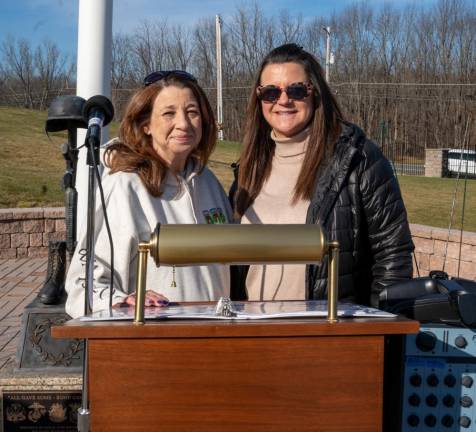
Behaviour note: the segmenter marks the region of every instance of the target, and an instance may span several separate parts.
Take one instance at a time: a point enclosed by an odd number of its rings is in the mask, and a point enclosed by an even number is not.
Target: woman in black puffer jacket
[[[323,76],[322,69],[314,57],[295,44],[286,44],[271,51],[264,59],[258,73],[248,107],[243,149],[235,182],[230,193],[236,216],[242,223],[320,223],[330,240],[337,240],[340,244],[339,271],[339,298],[363,304],[377,306],[379,292],[385,287],[412,277],[412,257],[413,245],[404,206],[397,181],[389,163],[375,144],[366,138],[362,130],[344,120],[338,105]],[[232,295],[233,299],[266,300],[309,299],[325,299],[327,294],[327,260],[320,265],[237,266],[232,279]]]

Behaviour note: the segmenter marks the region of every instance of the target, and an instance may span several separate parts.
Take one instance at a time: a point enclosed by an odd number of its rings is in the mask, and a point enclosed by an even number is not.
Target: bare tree
[[[402,51],[402,40],[400,31],[402,19],[400,13],[393,8],[391,4],[386,3],[376,18],[373,32],[377,53],[377,61],[380,66],[380,70],[382,74],[381,79],[386,80],[390,80],[395,77],[397,66],[399,62]],[[376,71],[377,75],[380,72]]]
[[[192,57],[193,51],[191,31],[183,26],[181,25],[176,25],[171,28],[170,37],[168,43],[168,54],[174,67],[185,71],[189,67]]]
[[[133,70],[132,61],[133,45],[130,36],[122,34],[117,34],[113,36],[112,45],[112,60],[111,65],[112,73],[111,86],[113,90],[121,89],[128,85],[130,85],[133,78]]]
[[[457,69],[456,73],[459,80],[466,83],[474,83],[476,75],[476,34],[475,30],[476,26],[476,19],[475,8],[468,7],[464,2],[459,2],[457,16],[455,23],[455,28],[456,38],[455,45],[456,58],[455,65]]]
[[[51,101],[52,93],[60,87],[62,78],[64,78],[67,57],[62,55],[56,44],[50,41],[45,41],[35,49],[34,62],[37,71],[38,87],[38,100],[37,105],[39,109],[45,109]]]
[[[303,45],[311,52],[316,56],[319,61],[323,64],[325,63],[325,54],[326,44],[325,40],[326,36],[322,29],[330,24],[320,17],[314,17],[305,25],[303,33]]]
[[[367,81],[372,74],[373,70],[372,54],[375,54],[374,46],[373,21],[373,12],[371,8],[363,3],[351,5],[340,14],[335,26],[336,40],[336,48],[339,52],[339,56],[342,60],[338,66],[350,81]]]
[[[153,23],[149,21],[145,20],[136,30],[133,37],[133,50],[136,60],[135,68],[136,72],[136,79],[138,80],[142,77],[153,71],[167,69],[169,62],[167,38],[169,31],[167,21],[163,20]]]
[[[131,92],[131,89],[137,87],[139,83],[137,82],[138,76],[135,71],[134,56],[134,47],[130,35],[120,34],[115,34],[112,41],[111,71],[112,73],[111,80],[112,98],[115,108],[116,118],[120,119],[124,108]]]
[[[275,25],[276,29],[274,33],[277,35],[276,40],[270,42],[278,44],[292,43],[296,43],[303,46],[304,40],[304,29],[302,15],[300,14],[295,17],[291,16],[290,12],[285,9],[280,11],[278,18],[277,24]]]
[[[28,42],[24,39],[19,40],[17,43],[11,35],[3,43],[1,49],[4,61],[3,66],[4,73],[9,77],[9,89],[15,97],[19,91],[23,106],[29,108],[34,108],[33,84],[34,72],[34,61],[32,51]]]
[[[254,75],[262,59],[276,44],[277,38],[272,20],[265,17],[263,11],[256,2],[248,8],[242,6],[238,7],[233,18],[233,23],[228,27],[230,35],[230,48],[235,56],[241,59],[243,73],[249,79]]]
[[[216,53],[215,42],[215,21],[213,17],[205,20],[201,20],[195,27],[194,32],[194,54],[193,58],[195,75],[199,78],[200,82],[206,87],[214,85],[216,78],[215,66],[216,62],[215,57]]]
[[[455,31],[456,27],[458,6],[460,7],[460,0],[440,0],[436,6],[433,16],[435,27],[435,38],[434,43],[438,48],[436,51],[438,55],[438,65],[440,69],[440,80],[447,81],[453,75],[454,67],[455,48],[456,36]]]

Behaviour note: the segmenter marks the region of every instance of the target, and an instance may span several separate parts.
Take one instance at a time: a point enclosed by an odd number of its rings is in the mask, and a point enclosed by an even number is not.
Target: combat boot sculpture
[[[39,300],[44,304],[51,305],[58,304],[62,299],[64,292],[64,286],[66,267],[66,241],[49,241],[47,276],[46,274],[45,282],[38,295]]]

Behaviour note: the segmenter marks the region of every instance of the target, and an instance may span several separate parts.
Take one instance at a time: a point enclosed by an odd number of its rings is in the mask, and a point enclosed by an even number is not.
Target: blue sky
[[[24,38],[30,40],[33,46],[45,39],[53,40],[64,53],[75,56],[77,39],[78,0],[1,0],[0,5],[0,43],[8,35],[12,35],[15,39]],[[210,17],[220,14],[225,21],[230,18],[237,5],[251,4],[251,0],[230,1],[226,0],[114,0],[113,11],[113,33],[121,32],[126,33],[131,31],[145,19],[166,18],[171,23],[191,24],[203,18]],[[338,12],[356,0],[259,0],[259,4],[266,13],[276,13],[283,9],[288,9],[293,15],[314,16],[329,16],[334,12]],[[366,0],[366,4],[377,8],[385,2],[399,6],[407,4],[433,4],[438,0]]]

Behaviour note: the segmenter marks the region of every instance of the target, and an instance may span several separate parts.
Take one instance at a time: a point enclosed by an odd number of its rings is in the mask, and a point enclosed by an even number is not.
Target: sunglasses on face
[[[283,91],[287,94],[288,98],[295,101],[299,101],[304,99],[309,96],[313,86],[309,83],[297,82],[299,83],[294,83],[284,88],[277,86],[273,85],[259,86],[257,88],[257,96],[261,101],[273,103],[279,100]]]
[[[187,72],[182,70],[171,70],[169,71],[159,71],[153,72],[148,75],[144,78],[144,86],[148,86],[154,83],[170,76],[176,76],[176,77],[195,82],[197,82],[197,80],[194,76]]]

